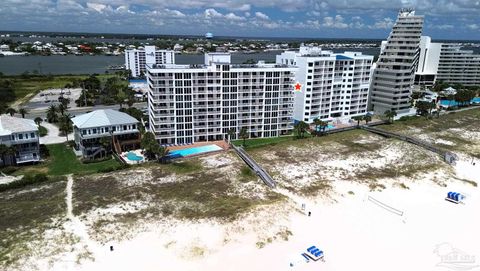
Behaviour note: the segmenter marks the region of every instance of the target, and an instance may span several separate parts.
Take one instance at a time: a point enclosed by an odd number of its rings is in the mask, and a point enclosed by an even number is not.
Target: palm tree
[[[305,133],[307,130],[309,126],[306,122],[302,121],[301,121],[297,123],[294,127],[297,133],[297,135],[299,138],[303,138]]]
[[[249,136],[248,132],[246,127],[242,127],[239,134],[240,138],[244,139],[243,140],[243,145],[245,148],[246,144],[246,140]]]
[[[364,116],[363,119],[363,121],[364,119],[366,123],[368,126],[368,121],[369,123],[372,119],[371,115],[368,114]]]
[[[319,124],[320,129],[322,133],[322,135],[325,131],[325,130],[328,126],[328,122],[324,121],[320,121]]]
[[[68,134],[72,132],[73,132],[73,127],[70,114],[65,114],[67,115],[63,115],[60,120],[59,129],[66,137],[67,142],[69,141],[68,138]]]
[[[25,118],[25,115],[28,114],[28,110],[25,108],[20,108],[18,112],[22,115],[22,118]]]
[[[234,136],[236,132],[235,128],[231,128],[227,131],[228,137],[228,142],[230,142],[232,137]]]
[[[360,122],[360,121],[364,120],[364,116],[355,116],[351,118],[356,121],[357,121],[357,126],[359,126]]]
[[[116,99],[120,106],[121,109],[123,107],[121,106],[125,103],[125,99],[127,98],[127,96],[123,90],[119,90],[117,94]]]
[[[11,114],[9,115],[13,117],[16,112],[17,114],[17,111],[13,108],[10,107],[6,109],[6,113]]]
[[[161,163],[164,163],[166,159],[165,159],[169,153],[169,150],[166,148],[159,145],[157,146],[159,146],[157,150],[156,149],[156,153]]]
[[[64,115],[66,110],[67,110],[66,106],[62,103],[60,105],[59,103],[58,109],[59,113],[63,116]]]
[[[390,123],[393,123],[393,120],[396,115],[397,117],[397,114],[395,110],[386,110],[384,113],[385,117],[387,118]]]
[[[35,124],[36,123],[39,127],[43,121],[44,120],[40,117],[36,117],[34,120]]]
[[[317,134],[320,129],[321,122],[322,122],[319,118],[315,118],[313,121],[313,123],[315,127],[315,134]]]
[[[47,118],[48,122],[53,123],[54,123],[58,122],[57,107],[54,105],[52,105],[48,108],[47,113]]]

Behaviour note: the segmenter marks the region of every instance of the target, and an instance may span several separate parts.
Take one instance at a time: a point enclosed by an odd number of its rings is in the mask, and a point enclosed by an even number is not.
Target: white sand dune
[[[326,200],[306,201],[306,211],[312,211],[311,218],[292,208],[287,222],[278,220],[293,233],[288,241],[276,240],[260,249],[256,245],[259,236],[253,231],[239,232],[230,232],[225,225],[210,223],[189,223],[166,230],[160,227],[141,234],[130,240],[114,244],[105,244],[104,249],[94,255],[96,260],[76,267],[82,270],[248,270],[443,270],[453,267],[444,259],[451,253],[477,257],[472,263],[459,263],[471,268],[480,264],[480,217],[477,212],[480,205],[480,193],[478,188],[461,181],[450,182],[447,187],[441,187],[430,180],[432,176],[428,176],[424,179],[408,183],[409,189],[390,187],[381,192],[369,192],[367,186],[341,181],[335,182],[335,203]],[[296,257],[312,244],[324,249],[326,262],[312,262],[289,266],[292,257]],[[460,161],[456,167],[459,177],[480,183],[480,165],[473,166],[469,161]],[[464,192],[468,197],[464,204],[454,204],[444,200],[448,191]],[[367,200],[368,195],[404,212],[403,216],[392,213]],[[276,216],[263,211],[258,218]],[[114,251],[109,251],[109,245],[114,245]],[[302,199],[296,197],[295,201],[299,204]],[[225,243],[226,236],[231,240]]]

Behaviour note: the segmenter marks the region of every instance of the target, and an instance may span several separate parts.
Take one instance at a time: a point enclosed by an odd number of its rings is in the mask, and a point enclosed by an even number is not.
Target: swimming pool
[[[128,152],[126,156],[128,160],[133,161],[139,161],[143,160],[143,157],[141,156],[136,155],[134,152]]]
[[[330,124],[328,124],[326,128],[324,129],[326,130],[333,129],[336,127],[334,125]],[[317,131],[321,131],[321,128],[319,127],[318,126]]]
[[[180,150],[170,151],[168,156],[171,158],[175,158],[189,156],[204,153],[215,151],[224,150],[220,147],[212,144],[213,145],[208,145],[190,148]]]
[[[441,100],[440,103],[443,107],[444,106],[448,107],[453,106],[451,107],[460,105],[461,104],[454,100]],[[480,97],[475,97],[469,102],[472,103],[480,103]]]

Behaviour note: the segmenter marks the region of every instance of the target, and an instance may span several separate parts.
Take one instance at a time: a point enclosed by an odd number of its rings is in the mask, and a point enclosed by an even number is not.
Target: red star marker
[[[297,82],[295,86],[295,91],[301,91],[301,84]]]

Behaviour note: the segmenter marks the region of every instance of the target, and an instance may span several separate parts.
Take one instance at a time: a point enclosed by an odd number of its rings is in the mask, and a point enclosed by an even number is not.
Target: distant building
[[[85,159],[94,159],[100,157],[102,153],[109,152],[113,149],[118,153],[128,150],[139,148],[140,140],[140,134],[138,126],[138,120],[125,113],[110,109],[98,110],[72,118],[74,129],[74,134],[75,148]],[[100,139],[107,136],[111,141],[112,146],[102,146]]]
[[[415,85],[429,87],[433,86],[436,80],[437,75],[442,44],[440,43],[432,43],[430,37],[426,36],[422,36],[420,43],[420,53],[419,60],[415,75]]]
[[[175,64],[175,52],[171,50],[159,50],[154,46],[145,46],[145,48],[137,49],[129,49],[125,50],[125,69],[130,70],[133,77],[139,77],[146,74],[146,64]]]
[[[346,52],[342,54],[336,54],[330,51],[323,51],[318,47],[313,47],[301,46],[299,51],[288,51],[276,56],[276,64],[284,64],[296,67],[295,76],[295,82],[299,84],[300,89],[295,92],[294,112],[293,117],[295,121],[304,121],[311,124],[316,118],[326,121],[330,121],[334,120],[343,121],[348,120],[355,116],[365,115],[367,111],[371,66],[372,68],[373,56],[363,55],[357,52]]]
[[[382,42],[381,52],[372,77],[370,104],[372,109],[378,114],[382,115],[386,110],[394,110],[399,115],[409,114],[411,107],[410,100],[420,53],[420,43],[423,26],[424,16],[415,16],[415,11],[411,9],[401,9],[387,41]]]
[[[0,165],[17,165],[27,163],[32,163],[40,161],[39,137],[37,125],[32,120],[8,116],[9,115],[0,115],[0,145],[4,145],[8,147],[13,147],[12,152],[3,156],[0,156]]]
[[[292,115],[294,74],[295,68],[281,65],[259,63],[255,65],[237,65],[231,64],[230,53],[210,53],[205,55],[205,65],[147,65],[147,77],[150,88],[148,98],[150,128],[155,134],[161,144],[179,144],[228,139],[228,133],[231,129],[235,132],[231,139],[238,139],[242,127],[247,130],[248,138],[273,137],[287,134],[292,131]]]
[[[441,81],[452,84],[461,84],[467,86],[476,86],[480,85],[480,54],[475,54],[470,50],[462,50],[460,44],[449,44],[445,43],[441,45],[441,49],[438,68],[437,81]]]
[[[467,86],[471,86],[480,85],[480,54],[475,54],[470,50],[461,50],[461,44],[447,43],[432,43],[430,37],[422,36],[420,47],[420,58],[416,73],[415,80],[415,85],[432,86],[435,82],[442,81],[451,84],[461,84]]]

